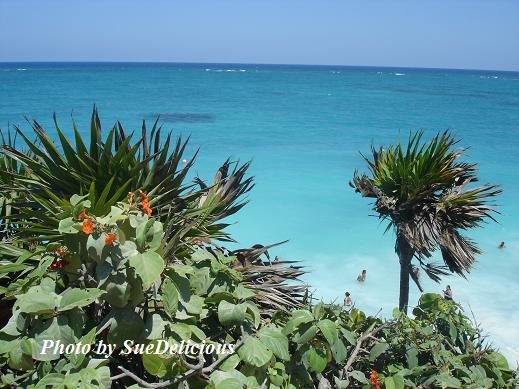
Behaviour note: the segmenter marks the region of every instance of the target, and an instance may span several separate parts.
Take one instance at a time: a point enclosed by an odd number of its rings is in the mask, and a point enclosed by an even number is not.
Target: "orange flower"
[[[85,210],[83,210],[81,214],[78,216],[78,220],[81,221],[82,221],[87,218],[88,218],[88,216]]]
[[[139,190],[139,194],[141,202],[148,202],[149,200],[148,195],[147,197],[146,193],[141,190]]]
[[[152,209],[147,205],[143,205],[142,208],[143,213],[147,215],[148,217],[152,215]]]
[[[372,370],[370,374],[370,383],[372,384],[372,388],[377,389],[381,389],[380,385],[378,381],[378,375],[376,371],[374,370]]]
[[[113,233],[108,233],[105,239],[105,246],[112,246],[114,241],[116,240],[116,235]]]
[[[150,206],[149,205],[149,199],[147,195],[141,190],[139,192],[140,200],[140,204],[139,204],[142,210],[142,212],[148,216],[151,216],[152,212],[152,210]]]
[[[89,219],[88,219],[83,222],[82,229],[83,232],[88,235],[92,233],[94,230],[94,226],[91,220]]]

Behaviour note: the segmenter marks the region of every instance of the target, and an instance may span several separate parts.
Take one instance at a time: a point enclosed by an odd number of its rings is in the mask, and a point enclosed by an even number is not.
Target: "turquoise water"
[[[143,118],[151,119],[161,113],[166,127],[179,134],[191,135],[191,154],[198,145],[202,148],[196,169],[202,177],[210,178],[218,165],[228,156],[253,161],[251,172],[256,178],[256,186],[249,196],[251,203],[233,218],[232,232],[242,245],[291,240],[274,252],[284,258],[302,260],[310,272],[305,278],[317,295],[327,300],[341,297],[349,290],[357,306],[375,314],[381,307],[387,316],[398,302],[398,269],[392,233],[383,235],[384,228],[372,214],[369,201],[354,193],[347,184],[356,168],[364,168],[358,151],[368,152],[370,144],[387,144],[407,135],[409,130],[424,129],[429,135],[435,130],[452,129],[464,146],[470,146],[467,157],[480,163],[481,182],[500,183],[505,191],[499,199],[499,223],[490,223],[473,233],[484,252],[468,278],[447,277],[441,285],[425,280],[425,290],[440,292],[448,283],[452,286],[455,299],[473,310],[476,317],[490,334],[494,343],[513,361],[519,360],[519,253],[519,73],[412,69],[201,64],[0,64],[0,128],[5,129],[9,123],[28,128],[23,116],[37,119],[52,133],[52,112],[56,112],[63,128],[67,128],[72,113],[86,134],[92,103],[98,104],[103,124],[108,127],[120,119],[126,127],[138,129]],[[362,286],[354,280],[361,269],[367,269],[367,280]],[[417,302],[418,292],[412,284],[411,303]],[[506,241],[506,250],[496,249],[500,241]]]

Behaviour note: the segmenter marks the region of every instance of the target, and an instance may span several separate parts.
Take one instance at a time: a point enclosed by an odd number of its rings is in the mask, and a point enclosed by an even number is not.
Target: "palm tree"
[[[399,143],[395,146],[377,150],[372,147],[372,159],[363,156],[369,167],[370,175],[354,173],[353,181],[349,184],[364,197],[375,198],[374,208],[381,219],[390,221],[387,230],[393,227],[396,237],[395,250],[399,258],[400,268],[400,286],[399,309],[407,314],[409,294],[409,277],[413,275],[412,268],[412,261],[414,257],[429,277],[437,282],[450,271],[464,277],[475,261],[475,256],[481,253],[475,242],[459,232],[478,226],[487,218],[494,220],[491,214],[496,211],[490,205],[488,200],[501,193],[501,189],[494,185],[485,185],[469,188],[469,184],[477,181],[476,164],[467,163],[460,160],[464,150],[453,148],[458,143],[447,130],[438,134],[428,142],[422,142],[422,131],[411,135],[405,148]],[[438,248],[441,252],[445,267],[426,262]],[[421,290],[417,278],[413,278]]]

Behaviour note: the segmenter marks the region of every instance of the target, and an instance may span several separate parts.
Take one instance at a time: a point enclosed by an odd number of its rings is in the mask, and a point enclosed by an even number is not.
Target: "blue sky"
[[[0,0],[0,61],[148,61],[325,64],[427,67],[519,70],[519,1],[489,0],[338,0],[334,1],[320,0],[185,0],[141,0]]]

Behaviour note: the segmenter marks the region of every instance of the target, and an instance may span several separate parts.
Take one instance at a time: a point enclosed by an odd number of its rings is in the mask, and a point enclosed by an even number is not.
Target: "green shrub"
[[[21,385],[29,387],[108,387],[112,384],[129,385],[142,379],[152,387],[161,381],[176,386],[187,380],[189,387],[239,388],[258,388],[264,383],[272,387],[313,387],[320,382],[335,387],[360,387],[369,383],[369,374],[388,387],[502,387],[512,387],[512,373],[502,355],[477,343],[479,333],[454,303],[434,294],[423,295],[412,319],[395,310],[395,319],[383,322],[354,309],[347,311],[340,307],[321,303],[288,312],[280,310],[269,316],[263,314],[255,300],[257,292],[247,286],[240,271],[232,267],[237,257],[206,247],[197,247],[183,263],[167,265],[162,256],[165,243],[162,223],[142,212],[142,201],[119,202],[104,216],[90,216],[91,203],[86,196],[74,196],[60,209],[58,229],[60,238],[29,251],[24,250],[15,261],[1,264],[0,273],[13,277],[13,281],[4,291],[4,298],[15,300],[9,322],[0,332],[0,358],[3,385]],[[144,345],[175,344],[186,342],[220,345],[233,344],[236,352],[231,354],[197,354],[194,361],[180,355],[128,354],[125,340]],[[53,348],[58,341],[64,347],[81,343],[95,350],[99,342],[116,346],[108,359],[94,353],[63,355]],[[54,340],[52,347],[44,348],[46,340]]]

